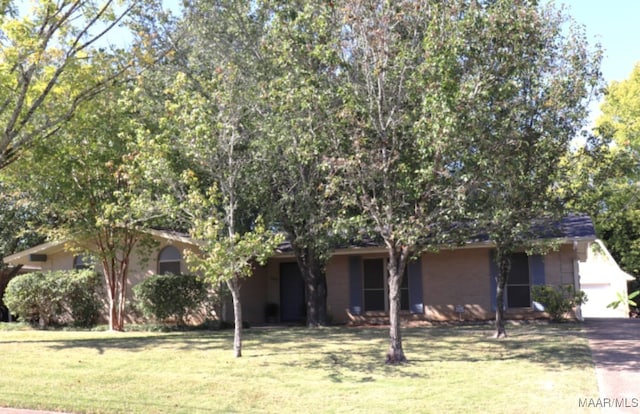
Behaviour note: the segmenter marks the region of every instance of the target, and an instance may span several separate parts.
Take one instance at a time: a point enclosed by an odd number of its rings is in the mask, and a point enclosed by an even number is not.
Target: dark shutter
[[[421,267],[422,257],[415,260],[409,261],[408,266],[409,310],[410,308],[411,313],[418,314],[424,313],[422,283],[422,274]]]
[[[531,277],[531,281],[532,285],[545,285],[545,278],[544,257],[538,254],[529,256],[529,269]]]
[[[349,259],[349,306],[351,314],[356,315],[362,314],[362,296],[363,292],[362,275],[362,261],[360,256],[350,256]]]

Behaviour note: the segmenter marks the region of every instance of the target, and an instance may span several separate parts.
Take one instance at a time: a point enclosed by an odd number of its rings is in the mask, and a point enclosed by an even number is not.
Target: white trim
[[[66,245],[72,240],[68,239],[47,242],[19,252],[10,255],[3,258],[3,262],[7,264],[22,260],[26,258],[28,261],[28,255],[46,252],[54,253],[65,249]],[[196,246],[200,246],[204,243],[186,236],[182,236],[171,232],[150,229],[141,231],[142,233],[146,233],[156,237],[171,241],[175,241]],[[62,247],[59,249],[54,249],[58,247]]]
[[[150,229],[141,231],[163,239],[179,242],[196,246],[200,246],[204,244],[202,241],[194,239],[190,237],[177,234],[169,231],[165,231]]]
[[[573,247],[573,254],[572,261],[573,269],[574,291],[579,292],[582,290],[581,285],[579,267],[579,261],[577,255],[577,243],[575,243]],[[582,314],[582,305],[577,305],[575,311],[576,316],[579,321],[584,321],[584,318]],[[587,245],[587,249],[589,248]]]
[[[7,264],[10,264],[15,261],[20,260],[32,254],[35,254],[55,248],[55,247],[64,246],[67,242],[65,239],[60,241],[55,241],[44,243],[11,255],[4,257],[3,261]]]

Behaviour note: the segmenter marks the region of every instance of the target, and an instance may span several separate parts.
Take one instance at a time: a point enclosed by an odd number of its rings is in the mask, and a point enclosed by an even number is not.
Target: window
[[[93,261],[91,257],[84,255],[79,255],[74,257],[73,264],[73,269],[78,270],[89,269],[93,267]]]
[[[181,255],[177,248],[173,246],[168,246],[161,250],[158,259],[158,274],[167,274],[169,273],[177,275],[181,273]]]
[[[368,259],[363,261],[363,269],[364,311],[384,311],[386,308],[386,293],[385,282],[386,278],[384,272],[383,259]]]
[[[507,300],[507,304],[508,308],[526,308],[531,307],[530,282],[528,256],[524,253],[518,253],[511,256],[511,268],[506,288]]]
[[[400,290],[400,310],[410,310],[409,299],[409,284],[407,271],[406,270],[402,279]]]
[[[363,262],[363,289],[364,311],[387,311],[389,307],[388,300],[388,273],[385,259],[365,259]],[[406,271],[402,281],[400,292],[401,300],[401,310],[409,310],[409,294],[408,277]]]

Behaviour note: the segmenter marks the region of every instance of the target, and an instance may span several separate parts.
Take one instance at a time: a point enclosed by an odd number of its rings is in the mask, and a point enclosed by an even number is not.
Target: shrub
[[[10,281],[5,292],[4,300],[13,313],[17,313],[20,320],[45,327],[54,324],[63,324],[70,322],[75,325],[87,327],[95,325],[99,317],[100,309],[102,305],[98,298],[98,291],[100,284],[98,275],[89,269],[77,271],[67,271],[37,272],[20,275]]]
[[[39,324],[45,326],[49,325],[53,317],[61,313],[63,309],[61,303],[63,296],[59,288],[57,280],[47,277],[47,273],[35,272],[17,276],[10,281],[6,288],[4,300],[11,312],[18,315],[18,319],[33,324]]]
[[[175,318],[177,325],[184,325],[186,317],[198,310],[206,299],[208,291],[207,286],[201,279],[194,275],[179,275],[167,274],[165,275],[152,275],[133,288],[138,304],[144,315],[160,320]]]
[[[532,291],[533,300],[542,304],[553,322],[560,322],[565,320],[565,314],[573,309],[574,306],[583,304],[588,300],[585,292],[581,291],[575,292],[573,285],[549,286],[533,286]]]
[[[92,327],[96,325],[100,317],[100,313],[104,306],[100,299],[101,295],[99,294],[102,284],[100,275],[94,271],[88,269],[71,272],[67,272],[67,287],[64,302],[65,306],[69,311],[71,315],[73,325],[81,327]]]

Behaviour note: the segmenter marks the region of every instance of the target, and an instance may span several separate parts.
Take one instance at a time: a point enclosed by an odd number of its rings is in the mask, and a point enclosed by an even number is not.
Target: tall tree
[[[338,207],[335,199],[328,196],[327,188],[330,184],[332,171],[330,160],[334,157],[340,125],[333,115],[340,102],[335,89],[338,63],[339,26],[330,3],[310,1],[272,2],[272,18],[261,49],[265,86],[262,96],[265,108],[257,149],[263,170],[270,173],[257,175],[264,179],[263,190],[268,202],[263,204],[268,218],[285,231],[290,242],[306,287],[306,322],[309,327],[327,325],[327,295],[326,266],[337,240],[332,225]]]
[[[137,2],[133,0],[121,4],[114,0],[93,1],[77,0],[67,0],[55,1],[48,0],[30,3],[29,7],[24,2],[2,1],[0,23],[0,168],[4,168],[20,156],[21,152],[36,140],[43,140],[57,133],[65,122],[69,120],[81,105],[109,88],[114,81],[121,77],[131,63],[119,50],[111,50],[104,40],[106,34],[122,23]]]
[[[343,32],[343,61],[341,91],[345,104],[339,115],[348,126],[349,155],[335,164],[342,166],[345,189],[342,202],[354,205],[360,213],[356,220],[359,226],[381,241],[388,251],[388,286],[390,335],[387,363],[405,363],[400,326],[400,288],[408,261],[420,254],[424,249],[435,246],[455,215],[464,189],[450,171],[457,161],[456,153],[463,144],[459,139],[450,102],[455,92],[455,85],[449,82],[449,68],[455,67],[457,56],[455,52],[457,42],[464,42],[456,33],[454,25],[461,11],[459,2],[357,0],[343,4],[339,10]]]
[[[173,63],[177,74],[170,90],[166,117],[175,128],[168,138],[180,151],[186,165],[190,166],[182,176],[186,190],[183,205],[192,235],[202,240],[202,256],[190,256],[189,263],[195,270],[202,271],[208,280],[226,283],[232,295],[235,322],[234,343],[234,355],[239,358],[242,353],[242,310],[241,291],[242,279],[250,275],[255,259],[259,262],[274,251],[280,237],[265,228],[257,214],[256,180],[252,175],[255,170],[254,154],[251,149],[257,133],[260,110],[255,62],[259,55],[259,42],[264,21],[253,1],[240,1],[229,0],[214,3],[197,1],[188,4],[184,12],[184,32],[179,35],[187,43],[177,44]]]
[[[466,126],[466,145],[469,150],[460,164],[461,170],[474,181],[474,191],[467,199],[470,203],[469,215],[495,244],[495,259],[498,270],[496,281],[496,337],[507,336],[504,325],[505,291],[513,254],[520,249],[533,247],[533,241],[540,238],[541,227],[551,232],[565,213],[565,202],[557,188],[570,172],[563,160],[574,138],[585,125],[588,99],[599,85],[599,52],[589,50],[583,30],[571,25],[571,19],[550,5],[540,6],[534,1],[518,2],[499,0],[470,7],[462,33],[466,43],[459,63],[462,75],[459,104],[462,123]]]
[[[637,123],[640,118],[640,64],[635,66],[628,78],[619,82],[615,81],[606,87],[601,117],[596,120],[595,135],[583,151],[578,154],[578,162],[575,166],[576,178],[573,183],[579,196],[573,207],[587,212],[593,217],[599,237],[603,239],[615,258],[626,271],[640,277],[640,246],[638,242],[640,235],[640,192],[639,188],[640,174],[640,128]]]

